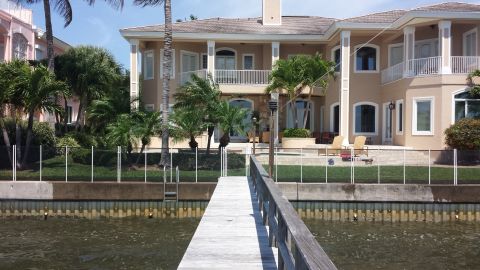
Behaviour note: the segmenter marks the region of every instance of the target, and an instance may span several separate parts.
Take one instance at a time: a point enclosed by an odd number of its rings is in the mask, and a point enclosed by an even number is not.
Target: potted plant
[[[312,138],[309,130],[308,129],[300,128],[288,128],[290,129],[285,129],[283,133],[282,143],[282,147],[285,148],[304,148],[309,147],[313,145],[315,145],[315,138]]]

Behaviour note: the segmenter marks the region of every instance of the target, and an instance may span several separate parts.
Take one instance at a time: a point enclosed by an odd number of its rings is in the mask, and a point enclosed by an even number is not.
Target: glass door
[[[389,105],[391,103],[384,103],[383,108],[383,144],[392,144],[392,131],[393,123],[392,110],[390,110]]]

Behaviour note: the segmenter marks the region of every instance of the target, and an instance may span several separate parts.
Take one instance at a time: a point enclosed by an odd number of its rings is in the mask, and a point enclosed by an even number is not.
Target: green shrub
[[[453,149],[464,150],[480,150],[480,119],[461,119],[449,128],[445,130],[446,141],[445,142],[449,147]]]
[[[73,137],[67,136],[59,138],[58,137],[56,144],[56,151],[58,155],[65,155],[65,147],[74,148],[76,148],[80,147],[80,146],[76,140]]]
[[[32,132],[33,130],[33,135],[32,146],[37,146],[42,145],[46,148],[55,146],[56,141],[55,134],[54,130],[50,127],[49,123],[41,122],[34,122]],[[16,144],[18,145],[22,144],[22,145],[26,142],[27,132],[27,125],[26,121],[20,121],[22,140],[23,141],[19,143],[15,142],[16,136],[15,124],[12,118],[5,118],[5,124],[10,141],[12,145]],[[0,140],[0,146],[4,145],[3,136]]]
[[[309,138],[310,136],[310,132],[308,129],[300,128],[290,128],[284,130],[283,137],[288,138]]]
[[[92,147],[90,146],[98,147],[98,144],[95,136],[92,135],[84,132],[70,132],[72,133],[68,133],[68,136],[75,139],[81,147],[88,148]]]

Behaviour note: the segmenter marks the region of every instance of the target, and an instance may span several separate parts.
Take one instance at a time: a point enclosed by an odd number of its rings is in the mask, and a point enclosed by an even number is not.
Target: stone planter
[[[312,147],[314,144],[315,146],[315,138],[297,138],[287,137],[283,137],[282,142],[282,148],[290,148],[288,149],[297,148],[303,148]]]

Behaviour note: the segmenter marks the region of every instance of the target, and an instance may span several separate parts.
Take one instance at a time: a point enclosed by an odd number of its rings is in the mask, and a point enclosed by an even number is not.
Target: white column
[[[274,65],[279,58],[280,54],[280,43],[278,42],[272,42],[272,70]]]
[[[131,100],[132,100],[138,97],[139,91],[139,86],[138,65],[138,59],[139,41],[135,39],[131,40],[130,41],[130,96]],[[138,110],[139,104],[138,100],[132,104],[132,110]]]
[[[350,41],[351,31],[342,31],[340,35],[341,41],[340,40],[341,48],[341,68],[340,97],[340,135],[344,137],[343,145],[346,146],[349,144],[349,128],[350,124],[349,119],[349,108],[350,104],[349,97],[349,87],[350,65]]]
[[[450,74],[452,73],[451,66],[451,21],[440,21],[438,25],[439,31],[439,53],[441,57],[441,68],[439,71],[443,74]]]
[[[281,106],[278,92],[277,94],[272,93],[271,97],[276,99],[278,102],[278,109],[275,114],[275,131],[274,129],[275,135],[274,133],[275,140],[275,144],[278,144],[279,142],[278,136],[279,132],[279,118],[280,110]],[[272,69],[276,62],[280,57],[280,43],[278,42],[272,42]]]
[[[215,76],[215,41],[210,40],[208,41],[207,42],[207,72],[209,75],[210,73],[213,79]]]
[[[408,26],[404,28],[404,77],[408,77],[412,76],[413,69],[413,65],[412,60],[416,59],[415,58],[415,27],[413,26]]]

